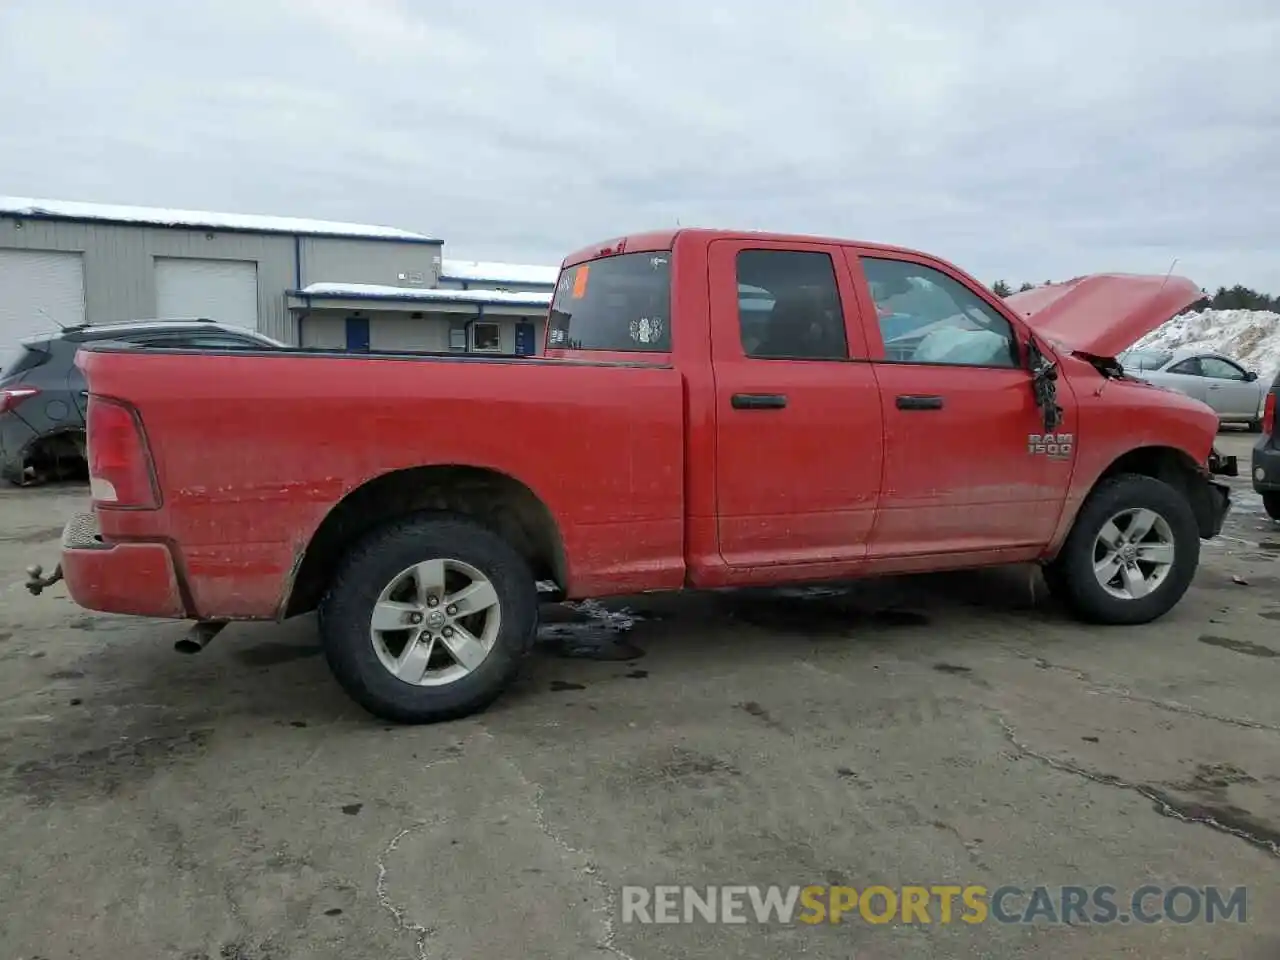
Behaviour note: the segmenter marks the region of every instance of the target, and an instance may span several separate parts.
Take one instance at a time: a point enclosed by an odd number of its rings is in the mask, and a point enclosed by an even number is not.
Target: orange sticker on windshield
[[[572,296],[575,299],[581,299],[585,296],[587,288],[589,269],[589,264],[583,264],[578,267],[575,275]]]

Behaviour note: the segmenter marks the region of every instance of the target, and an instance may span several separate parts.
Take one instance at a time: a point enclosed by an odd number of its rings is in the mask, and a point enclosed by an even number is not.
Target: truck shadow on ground
[[[71,626],[99,634],[103,645],[70,662],[49,663],[43,687],[23,699],[21,722],[5,724],[0,744],[8,785],[0,788],[43,804],[67,798],[109,795],[135,787],[168,766],[198,759],[223,736],[253,737],[323,726],[329,735],[371,729],[403,730],[370,717],[349,701],[330,675],[316,636],[313,615],[283,624],[234,624],[201,654],[186,657],[172,651],[183,625],[90,615],[77,617]],[[653,669],[711,676],[727,662],[765,667],[784,665],[816,644],[879,656],[889,647],[907,657],[936,657],[954,644],[955,636],[1007,615],[1041,620],[1062,618],[1025,567],[758,590],[711,591],[544,605],[538,643],[520,681],[491,710],[558,710],[563,702],[547,691],[578,690],[606,679],[589,661],[611,662],[610,679],[620,682],[646,679]]]

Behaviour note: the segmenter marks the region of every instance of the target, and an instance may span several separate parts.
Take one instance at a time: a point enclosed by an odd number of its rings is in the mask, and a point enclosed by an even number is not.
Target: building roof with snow
[[[442,263],[440,277],[444,279],[465,282],[553,287],[557,281],[560,271],[558,266],[548,266],[482,261],[470,261],[445,258]]]
[[[0,196],[0,217],[73,221],[94,221],[116,224],[205,229],[254,233],[265,233],[439,244],[441,240],[419,233],[391,227],[300,218],[116,205],[7,196]]]
[[[526,307],[545,309],[550,305],[552,294],[539,292],[513,292],[485,289],[455,290],[447,289],[404,287],[358,283],[335,283],[320,282],[310,284],[296,291],[290,291],[290,295],[317,299],[340,300],[407,301],[431,303],[480,304],[486,305]]]

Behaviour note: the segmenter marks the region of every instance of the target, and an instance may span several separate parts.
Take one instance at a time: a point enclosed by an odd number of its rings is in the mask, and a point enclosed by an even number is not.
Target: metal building
[[[503,273],[550,269],[496,264],[471,265],[498,275],[495,280],[442,278],[442,240],[390,227],[301,219],[0,197],[0,350],[22,337],[60,326],[157,317],[203,317],[250,327],[288,343],[349,350],[449,350],[512,353],[537,352],[554,279],[512,290]]]
[[[558,279],[559,267],[548,266],[460,260],[444,258],[438,284],[441,288],[462,289],[488,288],[516,292],[552,294]]]
[[[304,346],[357,349],[445,351],[527,355],[541,351],[546,316],[559,271],[557,267],[444,259],[431,288],[326,282],[313,283],[291,293],[289,308],[299,316]]]

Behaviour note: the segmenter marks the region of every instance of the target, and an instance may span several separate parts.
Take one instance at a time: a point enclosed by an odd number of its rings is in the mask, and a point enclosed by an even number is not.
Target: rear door
[[[1065,499],[1073,463],[1076,413],[1067,381],[1058,380],[1058,398],[1066,419],[1048,438],[1024,358],[1025,330],[986,293],[940,263],[912,255],[850,249],[847,257],[858,288],[884,413],[886,438],[883,489],[870,552],[876,558],[1039,547],[1050,540]]]
[[[721,557],[732,567],[854,562],[865,556],[876,513],[883,458],[883,425],[875,374],[866,359],[866,346],[853,287],[838,247],[820,244],[726,239],[711,242],[709,252],[710,313],[715,390],[717,529]]]

